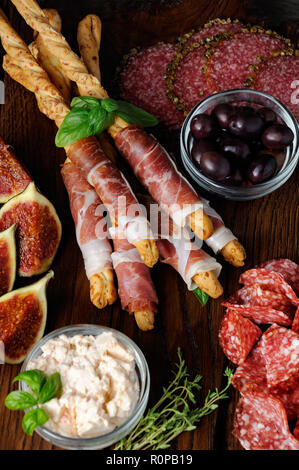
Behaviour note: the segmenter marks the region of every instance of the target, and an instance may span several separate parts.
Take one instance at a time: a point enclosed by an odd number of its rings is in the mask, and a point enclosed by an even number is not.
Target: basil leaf
[[[193,290],[193,294],[194,293],[201,304],[204,307],[209,299],[209,295],[201,290],[198,286],[197,288]]]
[[[40,390],[46,381],[46,377],[43,371],[32,369],[34,370],[30,370],[22,372],[19,375],[14,378],[13,383],[17,381],[22,381],[26,382],[34,393],[39,394]]]
[[[58,372],[51,375],[50,376],[47,380],[40,392],[39,397],[39,401],[40,403],[44,403],[49,401],[54,398],[58,397],[61,393],[62,389],[61,378],[59,373]]]
[[[83,107],[84,108],[88,108],[90,109],[95,108],[99,108],[101,105],[101,101],[96,98],[85,96],[79,97],[74,97],[71,102],[71,109]]]
[[[11,410],[25,410],[37,404],[37,401],[33,395],[27,392],[21,391],[14,391],[7,395],[7,396],[5,400],[5,406]]]
[[[75,108],[68,113],[65,118],[56,135],[55,141],[56,147],[64,147],[86,137],[91,136],[90,132],[89,119],[88,120],[89,113],[88,109],[82,108]]]
[[[130,124],[138,124],[144,127],[149,127],[154,126],[158,124],[157,118],[143,110],[131,104],[124,101],[117,101],[118,107],[116,114]]]
[[[118,108],[118,102],[115,100],[111,98],[101,99],[101,105],[106,111],[111,112],[116,111]]]
[[[29,435],[32,435],[37,426],[41,426],[46,423],[49,419],[48,415],[46,413],[43,409],[37,407],[37,408],[28,411],[24,416],[22,422],[22,427],[25,433]]]

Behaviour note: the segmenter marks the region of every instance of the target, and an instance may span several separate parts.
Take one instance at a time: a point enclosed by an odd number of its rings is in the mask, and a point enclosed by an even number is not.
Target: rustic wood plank
[[[177,347],[181,345],[190,371],[204,375],[201,399],[210,388],[220,387],[223,380],[222,375],[227,362],[219,346],[217,334],[223,311],[219,301],[211,301],[202,309],[193,294],[187,291],[183,282],[169,266],[158,266],[152,270],[160,301],[160,307],[155,330],[148,333],[141,332],[126,312],[121,311],[119,303],[100,312],[89,301],[89,288],[79,250],[76,243],[73,223],[69,210],[67,195],[62,182],[59,165],[65,160],[64,152],[54,147],[55,126],[41,115],[31,94],[5,76],[6,104],[0,107],[0,135],[15,147],[16,153],[28,168],[40,189],[54,204],[63,223],[63,239],[53,266],[55,277],[49,285],[49,312],[46,333],[67,324],[86,323],[104,324],[121,330],[135,340],[144,352],[149,363],[152,382],[150,404],[154,403],[160,395],[162,386],[170,377],[170,367],[176,360]],[[44,7],[59,7],[63,20],[63,32],[75,48],[76,23],[87,13],[94,12],[101,16],[103,23],[103,37],[101,60],[105,86],[109,89],[116,67],[122,54],[137,45],[149,45],[161,40],[169,40],[215,17],[259,18],[253,4],[247,16],[245,11],[246,1],[230,0],[211,1],[185,0],[163,2],[90,0],[77,2],[45,0],[39,3]],[[298,169],[288,183],[271,195],[258,200],[244,203],[235,203],[209,197],[226,222],[247,247],[249,267],[267,259],[278,257],[288,257],[298,262],[297,234],[299,223],[298,196]],[[219,412],[203,419],[201,426],[193,433],[185,433],[172,444],[174,449],[241,449],[231,434],[233,413],[237,399],[237,392],[230,390],[231,400],[221,404]],[[21,429],[21,413],[11,412],[4,408],[3,399],[10,390],[12,380],[19,370],[18,366],[0,365],[0,449],[51,449],[56,448],[35,435],[31,438],[24,435]],[[5,0],[2,5],[13,25],[27,41],[31,41],[31,32],[9,2]],[[225,264],[221,276],[226,296],[234,292],[241,271]],[[280,21],[272,8],[267,17],[268,21],[272,18],[271,27],[279,27]],[[159,132],[162,143],[169,147],[169,133]],[[178,150],[177,136],[171,136],[172,143]],[[130,181],[139,192],[140,187],[130,175]],[[128,174],[128,167],[120,161],[121,168]],[[288,19],[293,19],[293,9]],[[265,19],[264,12],[260,19]]]

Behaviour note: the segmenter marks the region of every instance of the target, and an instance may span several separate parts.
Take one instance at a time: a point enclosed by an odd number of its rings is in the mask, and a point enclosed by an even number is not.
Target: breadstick
[[[86,66],[90,74],[94,76],[101,82],[101,79],[99,63],[99,52],[101,40],[101,31],[102,27],[100,18],[98,16],[90,14],[81,20],[78,26],[77,34],[77,38],[80,52],[82,59]]]
[[[69,79],[76,82],[79,92],[81,96],[91,96],[102,99],[109,96],[97,78],[89,74],[86,67],[77,55],[73,52],[63,36],[52,28],[43,12],[34,0],[11,0],[14,4],[29,26],[40,33],[42,39],[49,49],[60,61],[60,65]],[[211,220],[207,227],[202,227],[202,223],[209,219],[208,216],[196,218],[196,226],[193,227],[196,234],[200,237],[206,236],[207,238],[213,234],[213,226]],[[129,124],[117,116],[114,123],[109,129],[109,133],[115,138],[117,134],[121,129],[129,126]]]
[[[30,51],[37,61],[41,66],[47,73],[52,82],[61,92],[66,102],[66,103],[70,103],[71,97],[71,83],[59,66],[59,62],[57,58],[51,53],[41,40],[40,35],[36,32],[34,32],[35,41],[28,46]],[[44,12],[53,28],[57,31],[61,31],[62,24],[60,16],[56,10],[52,9],[43,9]]]

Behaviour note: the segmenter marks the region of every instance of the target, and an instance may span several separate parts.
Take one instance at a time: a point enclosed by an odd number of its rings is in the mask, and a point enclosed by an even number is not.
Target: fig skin
[[[61,237],[61,223],[54,207],[49,200],[38,191],[34,183],[32,181],[23,192],[9,200],[0,210],[0,231],[1,231],[16,223],[16,236],[18,251],[18,258],[19,262],[18,271],[18,275],[28,277],[44,273],[50,267],[58,248]]]
[[[47,318],[47,307],[46,288],[49,281],[54,275],[53,271],[49,271],[44,277],[35,283],[30,285],[10,292],[0,297],[0,340],[4,345],[4,359],[7,364],[18,364],[24,361],[28,353],[32,348],[43,336]],[[26,308],[29,304],[25,301],[34,298],[34,303],[32,308]],[[11,312],[8,308],[14,305],[21,306],[16,310],[14,307]],[[38,316],[35,308],[38,307]]]
[[[0,296],[12,290],[15,281],[16,275],[16,249],[15,232],[16,228],[15,224],[0,233]]]

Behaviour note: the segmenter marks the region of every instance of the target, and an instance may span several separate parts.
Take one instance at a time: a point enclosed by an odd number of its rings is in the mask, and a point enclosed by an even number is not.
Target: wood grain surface
[[[133,339],[143,350],[149,364],[151,375],[150,403],[155,403],[170,376],[170,370],[175,361],[178,345],[182,348],[190,371],[203,375],[203,387],[199,397],[203,398],[209,389],[221,387],[224,369],[228,364],[219,346],[217,335],[223,311],[220,300],[210,300],[205,308],[201,308],[193,293],[189,292],[175,270],[161,264],[153,269],[153,276],[160,302],[155,331],[146,333],[139,331],[133,318],[121,310],[119,302],[99,312],[89,301],[89,284],[85,275],[82,258],[76,243],[74,227],[69,208],[67,196],[60,173],[60,165],[65,159],[64,150],[55,148],[54,141],[56,129],[38,110],[33,96],[1,72],[0,78],[5,80],[5,104],[0,107],[0,134],[6,142],[13,145],[17,155],[30,171],[38,187],[55,205],[63,225],[63,238],[53,265],[55,276],[48,287],[48,317],[46,333],[65,325],[81,323],[101,324],[118,329]],[[163,2],[90,0],[71,2],[65,0],[39,1],[43,7],[59,8],[63,21],[63,32],[74,48],[78,48],[75,42],[77,22],[87,13],[97,13],[103,20],[103,37],[101,59],[104,86],[109,90],[115,69],[122,54],[134,46],[152,44],[161,40],[168,40],[215,17],[229,17],[247,19],[260,19],[256,1],[251,5],[239,0],[185,0]],[[299,214],[298,205],[299,186],[298,168],[287,183],[269,196],[250,202],[232,202],[209,196],[213,205],[247,249],[246,269],[268,259],[283,257],[299,262],[298,237]],[[241,448],[231,433],[233,416],[238,394],[231,388],[230,399],[222,402],[218,412],[204,418],[196,431],[185,433],[173,442],[173,449],[233,450]],[[12,379],[18,374],[19,366],[0,365],[0,449],[57,449],[36,435],[27,438],[21,429],[22,413],[7,410],[3,403],[5,397],[12,389]],[[280,19],[274,8],[267,13],[261,8],[261,19],[268,21],[282,34],[287,30],[295,37],[296,27],[295,9]],[[2,5],[12,24],[28,43],[33,39],[31,32],[9,1],[3,0]],[[238,277],[243,270],[224,264],[221,279],[227,297],[236,290]],[[179,135],[157,130],[159,137],[165,146],[174,150],[178,160]],[[137,191],[141,188],[121,160],[120,165]],[[278,2],[285,5],[285,12],[289,11],[287,2]],[[17,286],[29,282],[18,280]]]

